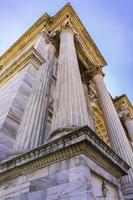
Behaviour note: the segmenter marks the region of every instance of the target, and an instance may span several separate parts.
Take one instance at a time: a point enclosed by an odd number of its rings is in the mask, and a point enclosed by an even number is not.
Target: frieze
[[[21,175],[19,174],[24,174],[41,167],[50,165],[56,162],[70,158],[75,155],[84,154],[96,162],[116,177],[119,178],[123,175],[126,175],[129,168],[128,164],[122,160],[119,156],[114,153],[109,146],[104,143],[90,128],[86,126],[84,127],[76,130],[64,136],[53,141],[43,145],[37,148],[20,155],[14,158],[4,161],[0,164],[0,182],[4,180],[10,179],[14,177]]]
[[[68,4],[64,7],[58,12],[55,16],[51,17],[46,13],[36,22],[34,24],[18,41],[14,44],[1,56],[0,61],[0,66],[2,66],[2,69],[6,68],[6,63],[8,63],[11,59],[11,58],[15,56],[17,51],[18,52],[22,50],[21,49],[32,41],[43,32],[48,30],[52,33],[53,32],[65,22],[63,21],[70,19],[70,20],[73,25],[75,30],[78,34],[76,38],[76,43],[79,43],[81,47],[79,52],[78,47],[77,49],[81,58],[86,65],[87,68],[87,63],[93,63],[97,64],[99,63],[102,67],[106,65],[106,62],[97,48],[95,44],[88,33],[78,17],[73,9],[70,4]],[[14,69],[11,76],[11,73],[9,73],[7,79],[11,78],[16,72]],[[5,71],[4,78],[7,74],[7,71]],[[6,77],[5,79],[4,82],[6,81]]]

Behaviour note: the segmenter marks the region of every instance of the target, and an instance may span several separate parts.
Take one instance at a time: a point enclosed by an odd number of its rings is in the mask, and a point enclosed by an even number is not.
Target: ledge
[[[27,65],[30,63],[32,63],[37,69],[37,67],[47,61],[45,61],[45,60],[34,47],[32,47],[28,49],[25,53],[21,55],[21,57],[14,62],[10,65],[9,65],[7,69],[3,69],[0,74],[0,85],[4,83],[10,79],[12,75],[13,77],[15,73],[16,73],[22,69]]]
[[[88,157],[96,162],[100,165],[110,173],[116,177],[119,178],[124,175],[127,175],[127,172],[129,168],[128,164],[112,151],[111,148],[102,141],[88,126],[84,127],[76,130],[68,134],[53,141],[43,145],[37,148],[20,155],[16,157],[1,163],[0,164],[0,182],[4,180],[10,179],[15,177],[29,172],[38,168],[44,167],[52,164],[59,161],[71,158],[72,157],[77,155],[84,154]]]
[[[9,63],[13,57],[14,59],[16,55],[16,54],[22,50],[27,44],[29,44],[42,33],[49,30],[53,32],[54,31],[60,26],[61,26],[65,19],[69,16],[70,20],[75,28],[75,30],[80,34],[77,38],[78,47],[77,49],[78,55],[83,63],[86,67],[87,69],[93,64],[97,64],[103,67],[107,65],[107,64],[105,60],[92,39],[90,35],[87,31],[79,18],[70,4],[71,3],[68,3],[58,12],[52,17],[51,17],[46,13],[29,28],[7,51],[0,57],[0,66],[1,70],[5,69],[5,75],[7,74],[6,69],[7,63]],[[15,72],[14,70],[13,73]],[[12,77],[11,75],[10,78]]]

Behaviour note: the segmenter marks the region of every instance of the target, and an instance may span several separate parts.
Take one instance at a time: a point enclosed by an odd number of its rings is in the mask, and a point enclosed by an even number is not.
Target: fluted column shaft
[[[127,130],[128,134],[131,139],[132,143],[133,141],[133,118],[129,116],[128,116],[124,118],[124,124]]]
[[[129,174],[123,178],[122,177],[122,182],[123,184],[128,183],[132,183],[133,181],[133,155],[131,147],[127,138],[124,130],[121,123],[119,118],[112,101],[110,96],[105,85],[103,80],[103,76],[100,74],[95,74],[93,77],[93,81],[95,85],[99,101],[104,118],[107,131],[109,135],[110,143],[112,149],[121,157],[131,166],[131,169],[129,170]]]
[[[87,85],[83,83],[83,88],[86,100],[88,113],[89,113],[89,117],[90,127],[95,133],[96,131],[96,130],[94,122],[93,115],[91,109],[91,104],[88,94],[88,90]]]
[[[32,93],[29,98],[27,104],[18,133],[13,147],[14,151],[19,152],[35,148],[42,143],[42,139],[44,132],[45,125],[46,121],[47,109],[49,98],[51,79],[53,69],[55,54],[55,47],[50,43],[46,44],[45,48],[46,56],[46,63],[43,64],[40,68],[37,75],[35,83],[32,90]]]
[[[74,33],[71,28],[67,28],[63,29],[60,35],[60,46],[59,59],[59,63],[57,79],[56,94],[55,101],[54,114],[52,124],[52,130],[56,130],[60,128],[65,128],[80,127],[86,125],[90,127],[90,123],[88,115],[86,102],[82,84],[80,74],[78,63],[75,46],[74,43]]]

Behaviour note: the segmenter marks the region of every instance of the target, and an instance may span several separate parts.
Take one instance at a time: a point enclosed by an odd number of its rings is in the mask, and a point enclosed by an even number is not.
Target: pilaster
[[[42,144],[42,140],[44,136],[45,130],[47,111],[47,110],[50,94],[49,96],[50,91],[51,81],[51,77],[53,69],[55,57],[55,47],[50,43],[52,42],[48,43],[44,46],[45,50],[45,53],[46,63],[42,64],[39,69],[31,94],[28,100],[27,106],[25,110],[24,116],[23,116],[17,136],[17,137],[14,143],[13,149],[14,153],[17,152],[21,152],[26,151],[30,149],[32,149]]]

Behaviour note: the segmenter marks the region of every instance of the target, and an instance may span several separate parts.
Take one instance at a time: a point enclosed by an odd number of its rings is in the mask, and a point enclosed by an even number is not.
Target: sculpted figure
[[[107,181],[105,180],[103,180],[102,186],[102,190],[103,196],[104,198],[108,197],[109,191],[107,184]]]

